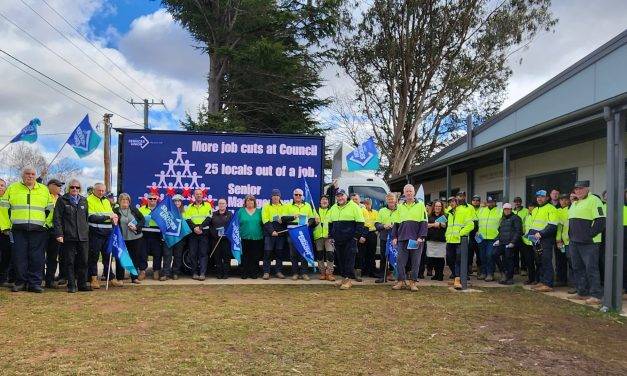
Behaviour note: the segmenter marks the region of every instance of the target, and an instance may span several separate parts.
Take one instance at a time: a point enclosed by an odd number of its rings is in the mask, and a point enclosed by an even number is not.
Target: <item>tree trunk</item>
[[[222,78],[220,73],[221,69],[220,64],[220,60],[215,52],[209,54],[210,58],[210,67],[208,77],[208,98],[207,107],[208,113],[213,114],[219,112],[220,108],[220,91]]]

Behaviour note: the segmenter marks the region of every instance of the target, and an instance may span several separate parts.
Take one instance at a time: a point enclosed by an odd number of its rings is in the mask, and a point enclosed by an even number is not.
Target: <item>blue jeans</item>
[[[48,233],[45,231],[33,231],[13,230],[14,243],[12,257],[13,265],[15,273],[15,285],[40,286],[43,278],[43,271],[45,260],[45,248],[48,238]]]
[[[542,252],[540,269],[538,275],[539,282],[549,287],[553,287],[554,274],[553,259],[553,249],[555,245],[555,239],[549,239],[541,238],[540,243],[542,247]]]
[[[582,244],[571,242],[569,248],[571,255],[576,283],[577,293],[581,296],[592,296],[600,299],[603,294],[600,282],[600,274],[598,266],[599,254],[599,244]]]
[[[403,281],[407,280],[406,271],[406,265],[409,259],[411,259],[411,280],[416,281],[418,280],[418,272],[420,264],[422,254],[424,246],[424,242],[418,242],[418,249],[409,249],[407,248],[409,241],[398,241],[398,258],[397,263],[398,277],[398,281]]]
[[[494,255],[494,250],[493,243],[496,241],[493,239],[484,239],[479,245],[479,253],[481,261],[481,265],[480,269],[482,275],[493,275],[495,270]]]

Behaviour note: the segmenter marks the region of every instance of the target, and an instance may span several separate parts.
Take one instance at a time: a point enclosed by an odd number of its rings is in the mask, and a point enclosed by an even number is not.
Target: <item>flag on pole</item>
[[[348,171],[367,170],[378,170],[380,163],[380,157],[373,138],[371,137],[358,147],[347,155],[346,159]]]
[[[82,158],[91,154],[98,146],[101,140],[100,136],[92,127],[89,121],[88,115],[86,115],[69,137],[67,141],[68,145],[72,146],[79,158]]]
[[[138,274],[137,270],[134,266],[128,251],[126,247],[122,233],[120,228],[118,225],[114,225],[107,245],[106,252],[107,256],[113,252],[113,255],[123,268],[128,271],[132,275],[137,276]]]
[[[294,227],[288,229],[289,236],[292,241],[292,243],[298,252],[307,262],[310,267],[314,267],[315,265],[314,261],[313,246],[311,236],[309,229],[307,225],[302,225]]]
[[[303,176],[304,186],[304,201],[310,203],[314,212],[316,212],[316,207],[313,200],[313,197],[310,190],[307,182],[305,178]]]
[[[168,247],[172,247],[185,238],[185,237],[192,232],[189,226],[182,216],[179,210],[170,197],[166,195],[163,201],[162,201],[151,211],[150,218],[157,224],[161,231],[163,239]]]
[[[421,184],[418,189],[418,190],[416,194],[416,200],[419,201],[425,202],[425,195],[423,185]]]
[[[398,251],[396,247],[392,244],[392,240],[390,235],[388,234],[386,243],[386,247],[385,254],[388,261],[392,266],[396,275],[397,272],[397,261]]]
[[[227,227],[225,231],[225,236],[230,240],[232,255],[240,265],[241,263],[242,247],[241,245],[240,228],[239,218],[236,212],[232,218]]]
[[[24,127],[9,143],[13,143],[23,141],[30,143],[35,143],[38,137],[37,128],[42,124],[38,118],[33,118],[29,123],[29,124]]]

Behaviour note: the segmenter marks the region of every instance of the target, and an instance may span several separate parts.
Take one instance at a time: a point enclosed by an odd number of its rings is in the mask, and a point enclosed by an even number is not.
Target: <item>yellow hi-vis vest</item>
[[[320,218],[320,223],[315,227],[313,235],[315,240],[322,238],[329,238],[328,216],[329,212],[329,208],[321,208],[321,206],[318,210],[319,220]]]
[[[407,221],[413,221],[420,222],[427,221],[427,215],[425,206],[422,201],[415,201],[411,204],[406,202],[401,204],[397,206],[397,210],[399,213],[399,223]]]
[[[90,194],[87,198],[88,212],[89,216],[95,215],[98,216],[110,216],[113,212],[110,201],[105,197],[99,198],[93,194]],[[100,223],[88,222],[88,224],[91,228],[108,229],[112,229],[112,223],[110,219],[106,219],[105,223]]]
[[[277,204],[267,204],[262,207],[262,223],[267,224],[265,223],[278,221],[284,214],[285,209],[283,203]]]
[[[0,231],[10,230],[11,228],[11,222],[9,216],[9,207],[8,202],[5,202],[4,199],[4,195],[0,197]],[[5,203],[4,205],[3,202]]]
[[[484,239],[492,240],[498,238],[498,229],[502,215],[502,210],[496,207],[490,209],[487,207],[483,207],[477,212],[478,226],[478,232],[482,235]]]
[[[212,208],[211,204],[207,202],[203,202],[202,205],[198,206],[193,204],[188,205],[185,210],[184,215],[184,219],[189,220],[195,225],[199,225],[203,223],[207,217],[211,217],[212,213]]]
[[[547,225],[551,224],[557,226],[558,222],[557,214],[557,210],[551,203],[546,203],[545,205],[535,208],[531,214],[531,225],[530,229],[541,231],[545,229]]]
[[[34,188],[30,189],[21,182],[16,182],[9,186],[2,199],[1,205],[5,208],[10,210],[10,218],[13,230],[42,231],[46,229],[46,210],[51,211],[54,209],[52,198],[46,185],[35,183]]]
[[[378,220],[378,211],[372,208],[369,212],[367,209],[363,208],[363,214],[365,222],[364,221],[364,226],[371,232],[376,230],[375,224]]]
[[[447,226],[445,234],[446,242],[452,244],[461,244],[461,236],[468,236],[474,228],[474,218],[473,211],[460,206],[448,212]],[[463,210],[457,210],[461,207]]]
[[[569,207],[564,207],[566,208],[561,208],[557,209],[558,217],[558,223],[559,221],[556,239],[558,241],[562,241],[564,245],[569,245],[569,238],[568,234],[569,228],[569,222],[568,215]]]

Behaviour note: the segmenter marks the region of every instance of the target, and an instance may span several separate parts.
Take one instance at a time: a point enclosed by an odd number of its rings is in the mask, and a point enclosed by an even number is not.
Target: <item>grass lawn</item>
[[[357,287],[349,291],[340,291],[329,286],[223,285],[219,286],[141,286],[88,293],[68,294],[61,290],[41,294],[0,292],[0,374],[73,374],[230,375],[293,374],[316,375],[474,375],[497,374],[509,375],[538,374],[562,375],[627,374],[627,329],[624,318],[614,315],[603,315],[589,308],[517,288],[494,288],[472,294],[453,293],[442,287],[422,287],[418,293],[395,292],[381,286]]]

